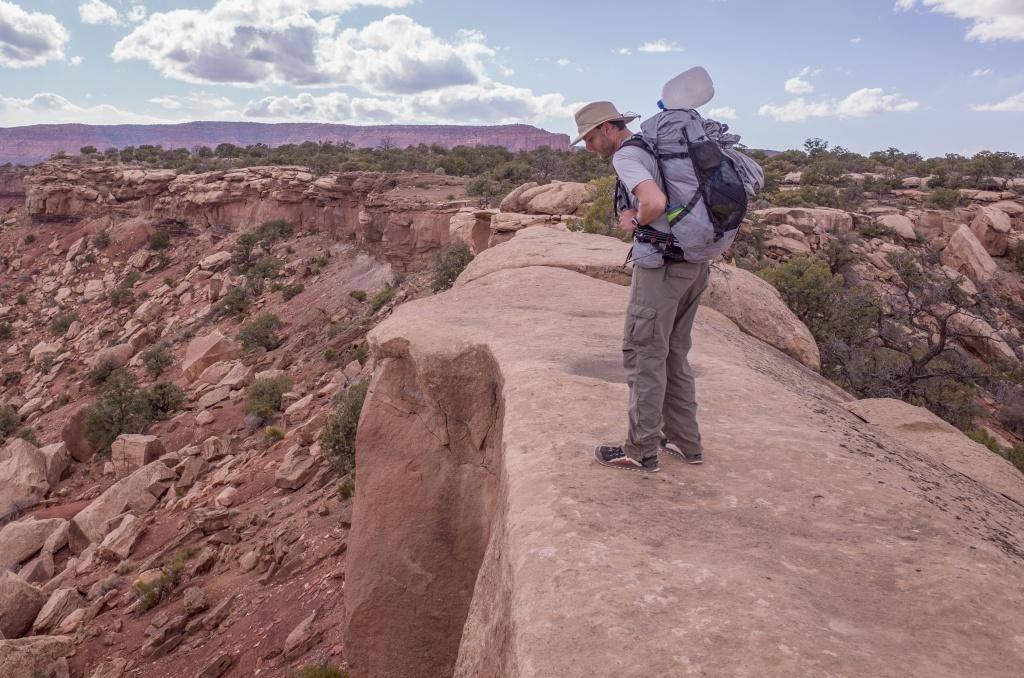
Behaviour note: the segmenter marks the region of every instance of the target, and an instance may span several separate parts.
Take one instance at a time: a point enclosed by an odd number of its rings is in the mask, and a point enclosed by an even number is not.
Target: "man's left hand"
[[[637,214],[636,210],[629,209],[631,210],[626,210],[620,213],[619,218],[619,225],[620,229],[626,232],[632,232],[636,229],[632,221],[632,220]]]

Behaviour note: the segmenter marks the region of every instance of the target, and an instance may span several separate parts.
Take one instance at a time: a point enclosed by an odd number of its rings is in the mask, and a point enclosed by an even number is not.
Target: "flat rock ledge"
[[[369,335],[378,362],[358,432],[356,492],[346,586],[346,650],[354,677],[503,677],[798,676],[1019,676],[1024,656],[1024,507],[1015,499],[1024,488],[1023,476],[994,454],[972,455],[973,473],[960,473],[943,451],[891,433],[850,412],[853,399],[792,358],[740,331],[730,319],[705,306],[697,313],[691,362],[696,375],[706,463],[695,467],[664,457],[661,472],[650,476],[605,469],[591,458],[594,444],[622,439],[628,394],[620,364],[621,329],[629,290],[565,267],[501,261],[502,244],[487,252],[490,269],[439,295],[402,305]],[[607,265],[608,253],[597,252],[596,269]]]

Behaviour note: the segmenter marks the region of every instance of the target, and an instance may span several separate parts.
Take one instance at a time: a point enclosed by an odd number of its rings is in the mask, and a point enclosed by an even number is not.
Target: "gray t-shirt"
[[[636,209],[638,201],[633,191],[637,185],[646,180],[653,180],[660,187],[657,163],[653,156],[643,149],[635,146],[627,146],[619,149],[613,156],[612,163],[614,171],[629,193],[630,203],[629,207]],[[670,226],[664,213],[649,225],[662,232],[670,232]]]

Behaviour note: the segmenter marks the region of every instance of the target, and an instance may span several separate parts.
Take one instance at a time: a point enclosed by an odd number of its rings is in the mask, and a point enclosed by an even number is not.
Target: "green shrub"
[[[15,433],[14,437],[19,438],[28,442],[37,447],[42,446],[34,430],[29,427],[22,427]]]
[[[865,226],[858,232],[866,239],[892,237],[894,234],[892,230],[880,223],[874,222]]]
[[[1002,454],[1002,449],[996,440],[985,429],[974,429],[965,432],[965,435],[972,440],[981,444],[997,454]]]
[[[284,438],[284,432],[281,428],[274,426],[270,426],[265,429],[264,434],[266,439],[271,443],[279,441]]]
[[[344,477],[339,485],[338,489],[339,501],[345,501],[351,498],[354,493],[355,485],[355,480],[354,473],[349,473]]]
[[[390,287],[387,287],[375,294],[371,301],[371,307],[374,312],[378,311],[389,302],[393,299],[395,293],[394,289]]]
[[[935,188],[931,193],[926,200],[926,206],[939,209],[952,209],[961,203],[961,198],[959,190],[951,188]]]
[[[263,313],[245,325],[239,332],[238,337],[244,347],[251,348],[261,347],[267,350],[272,350],[278,346],[282,340],[274,333],[284,325],[277,316],[269,313]]]
[[[12,325],[8,322],[0,322],[0,341],[8,340],[12,335]]]
[[[290,674],[290,678],[348,678],[348,673],[340,670],[328,664],[308,664],[298,671]]]
[[[17,385],[20,381],[22,377],[22,373],[19,371],[9,371],[4,373],[2,383],[4,387]]]
[[[14,407],[10,405],[5,405],[0,410],[0,442],[1,442],[16,431],[20,425],[21,419]]]
[[[256,233],[252,232],[247,232],[238,237],[232,251],[232,263],[238,273],[243,273],[248,269],[252,252],[260,240],[260,236]]]
[[[88,374],[89,381],[95,386],[99,386],[105,382],[112,373],[122,367],[120,363],[113,357],[107,357],[95,365]]]
[[[84,254],[84,261],[89,264],[94,264],[97,260],[95,253],[89,251]]]
[[[366,344],[360,344],[353,349],[349,354],[347,358],[347,362],[358,361],[361,365],[365,364],[369,354],[369,350]]]
[[[217,315],[223,317],[229,317],[241,315],[246,311],[249,305],[249,294],[244,288],[231,286],[218,302],[216,309]]]
[[[57,314],[51,321],[50,326],[51,334],[55,337],[63,337],[66,333],[70,326],[77,318],[77,314],[72,311]]]
[[[1024,273],[1024,240],[1020,240],[1015,245],[1007,254],[1010,259],[1021,273]]]
[[[141,358],[144,366],[148,373],[153,377],[157,377],[168,369],[173,362],[173,357],[167,344],[163,342],[152,345],[143,351]]]
[[[277,379],[258,379],[248,388],[245,409],[246,413],[255,415],[267,421],[282,409],[282,395],[291,388],[292,382],[290,378],[284,377]]]
[[[150,236],[149,241],[149,249],[156,251],[162,250],[167,248],[170,246],[171,240],[170,234],[165,230],[155,230]]]
[[[155,385],[144,394],[148,405],[148,415],[153,419],[160,420],[167,419],[170,415],[179,410],[185,401],[185,395],[181,388],[171,382],[162,382]]]
[[[778,290],[789,307],[817,338],[822,338],[826,334],[822,331],[830,317],[836,298],[843,288],[843,279],[841,275],[833,274],[828,265],[822,260],[804,255],[794,256],[785,263],[773,268],[763,269],[756,274],[770,283]]]
[[[110,245],[111,239],[108,230],[102,230],[94,235],[92,239],[92,245],[98,249],[104,249]]]
[[[257,232],[258,238],[269,243],[289,237],[293,234],[294,228],[287,220],[278,219],[264,222],[259,228]]]
[[[110,302],[113,308],[119,308],[124,306],[128,306],[134,302],[134,295],[132,290],[119,287],[111,291],[109,295]]]
[[[1008,458],[1014,466],[1024,474],[1024,443],[1016,443],[1007,453]]]
[[[450,289],[459,275],[473,259],[473,254],[465,244],[458,244],[448,247],[435,267],[432,288],[434,292]]]
[[[24,238],[24,244],[29,245],[30,245],[36,242],[36,237],[35,235],[30,233],[31,234],[27,234]]]
[[[137,282],[141,279],[141,274],[136,269],[131,269],[120,283],[119,287],[123,289],[130,289],[134,287]]]
[[[330,362],[337,358],[337,351],[334,347],[330,347],[324,350],[324,357],[325,361]]]
[[[341,394],[332,413],[328,419],[321,437],[321,445],[328,460],[342,473],[352,472],[355,466],[355,443],[359,419],[369,384],[364,381],[350,387],[347,392]]]
[[[282,297],[285,302],[289,301],[305,290],[304,286],[301,282],[296,284],[288,285],[282,289]]]
[[[19,293],[16,297],[16,301],[17,305],[27,305],[27,296],[23,293]]]
[[[362,290],[356,290],[351,292],[349,296],[359,302],[365,302],[368,296],[366,292]]]
[[[111,444],[121,433],[141,433],[150,416],[148,399],[140,392],[135,377],[127,369],[116,369],[109,374],[99,391],[100,400],[86,410],[84,427],[86,438],[99,450],[109,452]]]

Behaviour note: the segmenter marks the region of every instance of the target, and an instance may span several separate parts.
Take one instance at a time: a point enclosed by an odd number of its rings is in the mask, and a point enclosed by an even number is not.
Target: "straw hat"
[[[605,101],[591,102],[576,111],[575,118],[578,129],[578,137],[571,142],[570,146],[576,145],[593,129],[606,122],[616,121],[631,122],[640,116],[633,114],[621,114],[611,102]]]

